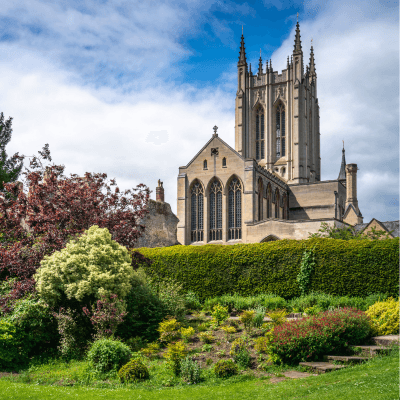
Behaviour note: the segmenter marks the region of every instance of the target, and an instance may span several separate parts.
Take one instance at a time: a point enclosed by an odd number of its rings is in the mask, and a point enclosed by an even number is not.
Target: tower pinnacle
[[[310,75],[312,76],[316,76],[315,60],[314,57],[312,42],[312,38],[311,41],[311,45],[310,60],[309,67]]]
[[[259,64],[258,73],[260,76],[263,72],[262,60],[261,53],[261,47],[260,50],[260,55]]]
[[[297,20],[296,28],[295,41],[293,54],[298,54],[302,53],[301,39],[299,25],[298,21]]]
[[[247,63],[245,51],[243,31],[243,25],[242,28],[241,43],[239,57],[238,66],[243,65],[247,65]]]
[[[337,180],[346,179],[346,164],[345,155],[344,142],[343,140],[342,158],[342,160],[339,175]]]

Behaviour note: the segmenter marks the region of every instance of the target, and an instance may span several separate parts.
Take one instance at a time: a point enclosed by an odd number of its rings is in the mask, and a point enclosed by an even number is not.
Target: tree
[[[8,195],[0,195],[0,231],[3,235],[0,244],[0,279],[11,277],[18,278],[10,294],[0,299],[0,307],[7,311],[7,304],[14,299],[24,296],[28,292],[34,290],[35,284],[33,276],[45,255],[49,255],[64,248],[70,239],[78,236],[94,225],[108,229],[115,241],[130,249],[145,229],[139,222],[148,213],[146,209],[150,190],[142,183],[135,188],[121,193],[114,179],[107,181],[107,175],[87,173],[82,177],[72,174],[68,179],[63,173],[65,167],[58,165],[44,166],[42,161],[51,161],[49,148],[47,144],[40,153],[40,157],[33,156],[30,162],[30,169],[26,168],[24,186],[15,183],[6,183],[5,188]]]
[[[5,122],[4,115],[1,111],[0,116],[0,191],[4,191],[4,183],[13,182],[17,180],[21,172],[23,165],[22,157],[16,152],[11,158],[7,159],[7,154],[5,150],[6,145],[10,142],[12,133],[12,119],[10,116]]]

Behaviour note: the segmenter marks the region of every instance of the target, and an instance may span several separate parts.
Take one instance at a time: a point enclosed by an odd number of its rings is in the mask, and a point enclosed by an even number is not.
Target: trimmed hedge
[[[299,241],[293,240],[284,240],[265,243],[230,245],[178,246],[162,248],[147,248],[133,249],[153,261],[151,265],[142,264],[147,273],[154,278],[162,279],[171,278],[182,284],[183,290],[195,292],[203,299],[230,293],[238,293],[244,295],[254,295],[262,293],[273,293],[287,299],[302,295],[296,278],[300,270],[300,265],[304,250],[314,248],[316,265],[310,279],[309,291],[317,291],[336,295],[359,296],[363,297],[379,292],[397,296],[399,289],[399,238],[382,240],[344,240],[320,238]]]

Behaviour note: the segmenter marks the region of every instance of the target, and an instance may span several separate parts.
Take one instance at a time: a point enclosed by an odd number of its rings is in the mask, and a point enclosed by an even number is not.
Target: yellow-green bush
[[[174,318],[170,318],[165,320],[164,320],[159,324],[159,328],[157,329],[160,334],[160,340],[167,343],[171,342],[180,338],[181,336],[180,331],[179,333],[180,323]]]
[[[255,311],[253,310],[244,310],[239,316],[239,321],[243,323],[246,330],[246,331],[250,332],[252,327],[255,314]]]
[[[188,342],[191,337],[195,334],[195,331],[193,327],[189,326],[188,328],[181,328],[180,333],[182,337],[185,342]]]
[[[212,316],[215,321],[216,321],[216,325],[218,326],[222,323],[228,319],[229,315],[228,311],[228,307],[223,307],[222,305],[218,304],[213,307]]]
[[[125,247],[113,240],[107,228],[100,228],[96,225],[91,227],[76,240],[71,240],[63,250],[54,252],[51,256],[45,256],[34,277],[38,294],[50,304],[56,304],[65,298],[91,302],[95,299],[99,299],[101,295],[117,294],[119,298],[124,298],[128,293],[131,287],[130,281],[133,276],[133,272],[131,255]]]
[[[198,336],[200,340],[204,343],[209,344],[213,342],[215,338],[214,337],[211,332],[200,332]]]
[[[188,352],[186,346],[181,340],[177,342],[168,344],[167,350],[164,354],[168,365],[173,372],[175,376],[179,376],[181,369],[181,362],[186,356]]]
[[[219,360],[214,366],[214,371],[215,375],[219,378],[227,378],[231,376],[235,375],[238,373],[238,369],[237,365],[231,360],[229,359],[227,360]]]
[[[366,312],[366,313],[370,318],[373,334],[379,336],[383,335],[398,334],[399,332],[399,300],[396,301],[394,298],[389,298],[388,300],[382,301],[377,302],[370,307]]]
[[[370,293],[386,293],[397,297],[399,288],[399,238],[373,241],[365,240],[345,240],[321,238],[300,241],[292,240],[284,240],[266,243],[233,245],[177,246],[162,248],[140,248],[139,252],[153,261],[151,265],[143,266],[150,275],[161,278],[171,278],[182,284],[183,291],[193,291],[203,299],[234,293],[253,296],[262,293],[273,293],[286,299],[300,296],[301,292],[296,278],[300,271],[300,266],[304,250],[314,248],[315,266],[311,275],[308,290],[339,295],[367,297]]]
[[[143,363],[143,362],[137,359],[131,359],[128,363],[123,366],[118,372],[118,376],[122,383],[127,383],[141,381],[149,379],[149,371],[147,367]]]

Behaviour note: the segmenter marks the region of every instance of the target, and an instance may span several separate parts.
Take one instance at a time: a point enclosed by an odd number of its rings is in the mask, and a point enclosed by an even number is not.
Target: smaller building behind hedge
[[[148,274],[161,279],[170,277],[182,284],[184,290],[196,292],[203,299],[229,293],[238,293],[244,295],[252,295],[260,293],[274,293],[285,298],[300,296],[300,290],[296,278],[300,270],[301,259],[305,250],[314,248],[316,266],[311,276],[309,291],[323,292],[335,295],[362,296],[380,292],[398,297],[399,287],[399,238],[378,241],[360,240],[311,239],[302,241],[286,240],[276,242],[232,245],[178,246],[163,248],[142,248],[131,251],[137,251],[152,261],[152,265],[142,264]]]

